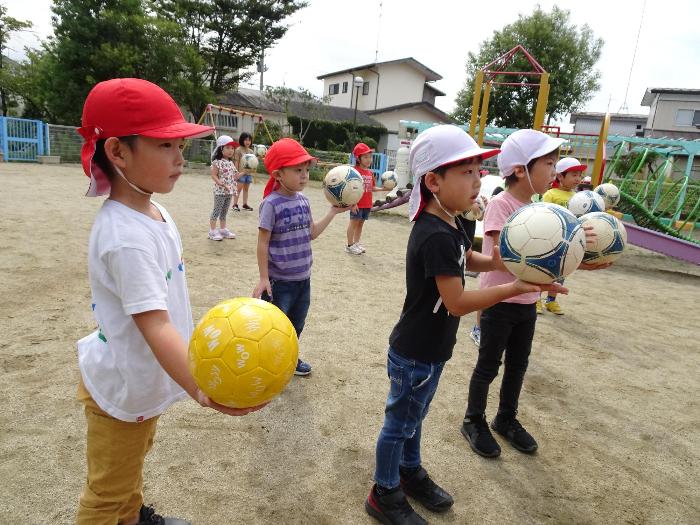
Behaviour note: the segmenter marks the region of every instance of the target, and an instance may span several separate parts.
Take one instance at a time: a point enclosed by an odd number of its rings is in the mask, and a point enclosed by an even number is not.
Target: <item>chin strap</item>
[[[523,166],[525,167],[525,171],[528,182],[533,193],[533,194],[537,194],[537,192],[532,184],[528,168],[526,167],[528,166]]]
[[[442,211],[452,218],[454,219],[457,215],[456,213],[452,213],[448,211],[447,210],[442,204],[436,193],[433,193],[433,196],[438,204]]]
[[[150,196],[154,193],[152,192],[147,192],[143,190],[134,184],[130,182],[119,168],[115,165],[113,165],[114,168],[117,174],[135,191],[143,195],[151,197]]]
[[[286,190],[291,193],[296,193],[296,191],[292,190],[285,185],[281,180],[281,177],[280,179],[276,181],[280,186]]]

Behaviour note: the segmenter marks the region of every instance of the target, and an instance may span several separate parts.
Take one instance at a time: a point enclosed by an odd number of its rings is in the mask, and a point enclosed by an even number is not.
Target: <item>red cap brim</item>
[[[214,127],[206,126],[185,122],[178,122],[167,126],[164,126],[154,129],[139,132],[138,135],[146,137],[159,139],[178,138],[199,138],[207,136],[214,132]]]
[[[565,172],[562,173],[566,173],[572,171],[584,171],[587,169],[587,165],[577,165],[579,166],[574,166],[569,168],[563,171]]]

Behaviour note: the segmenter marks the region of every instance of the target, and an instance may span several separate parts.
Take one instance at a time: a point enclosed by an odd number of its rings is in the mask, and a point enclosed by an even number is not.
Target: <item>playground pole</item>
[[[610,120],[610,116],[607,112],[602,123],[598,139],[598,142],[591,180],[593,187],[597,186],[601,183],[605,166],[605,160],[607,139]]]
[[[474,85],[474,90],[472,108],[470,123],[470,130],[469,132],[472,137],[474,137],[476,131],[476,127],[478,116],[478,110],[480,102],[482,85],[483,81],[483,71],[479,70],[475,78]]]
[[[537,130],[541,130],[544,123],[544,118],[548,99],[549,89],[549,82],[548,84],[549,73],[545,72],[541,74],[538,93],[538,97],[535,112],[534,123],[533,128]]]
[[[477,142],[479,146],[483,146],[483,141],[487,119],[488,113],[488,106],[490,97],[491,83],[490,81],[487,81],[485,85],[484,93],[482,102],[480,120],[478,138]]]
[[[673,217],[673,221],[678,221],[682,212],[685,200],[687,189],[691,174],[693,163],[694,163],[695,153],[691,152],[687,157],[687,161],[685,173],[685,177],[680,190],[678,199],[678,203],[676,211]]]

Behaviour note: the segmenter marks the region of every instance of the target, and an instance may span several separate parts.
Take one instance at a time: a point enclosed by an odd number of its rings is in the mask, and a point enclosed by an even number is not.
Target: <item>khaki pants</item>
[[[143,483],[142,473],[145,457],[153,444],[158,416],[139,423],[125,422],[112,417],[98,407],[81,380],[79,385],[77,398],[85,405],[85,413],[87,421],[87,479],[81,497],[76,521],[77,525],[113,525],[136,518],[143,503],[142,487]]]

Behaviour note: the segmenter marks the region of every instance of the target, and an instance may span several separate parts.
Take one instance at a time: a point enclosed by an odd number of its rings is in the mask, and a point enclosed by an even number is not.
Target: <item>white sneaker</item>
[[[236,237],[235,233],[232,232],[226,228],[224,229],[219,229],[219,233],[223,239],[235,239]]]
[[[365,247],[358,242],[358,243],[355,244],[361,252],[361,253],[365,253],[366,251]]]
[[[362,251],[358,248],[356,244],[354,244],[350,246],[346,246],[345,251],[350,254],[353,255],[361,255]]]
[[[222,241],[223,239],[222,235],[220,234],[218,230],[210,230],[208,236],[210,240],[218,241]]]

